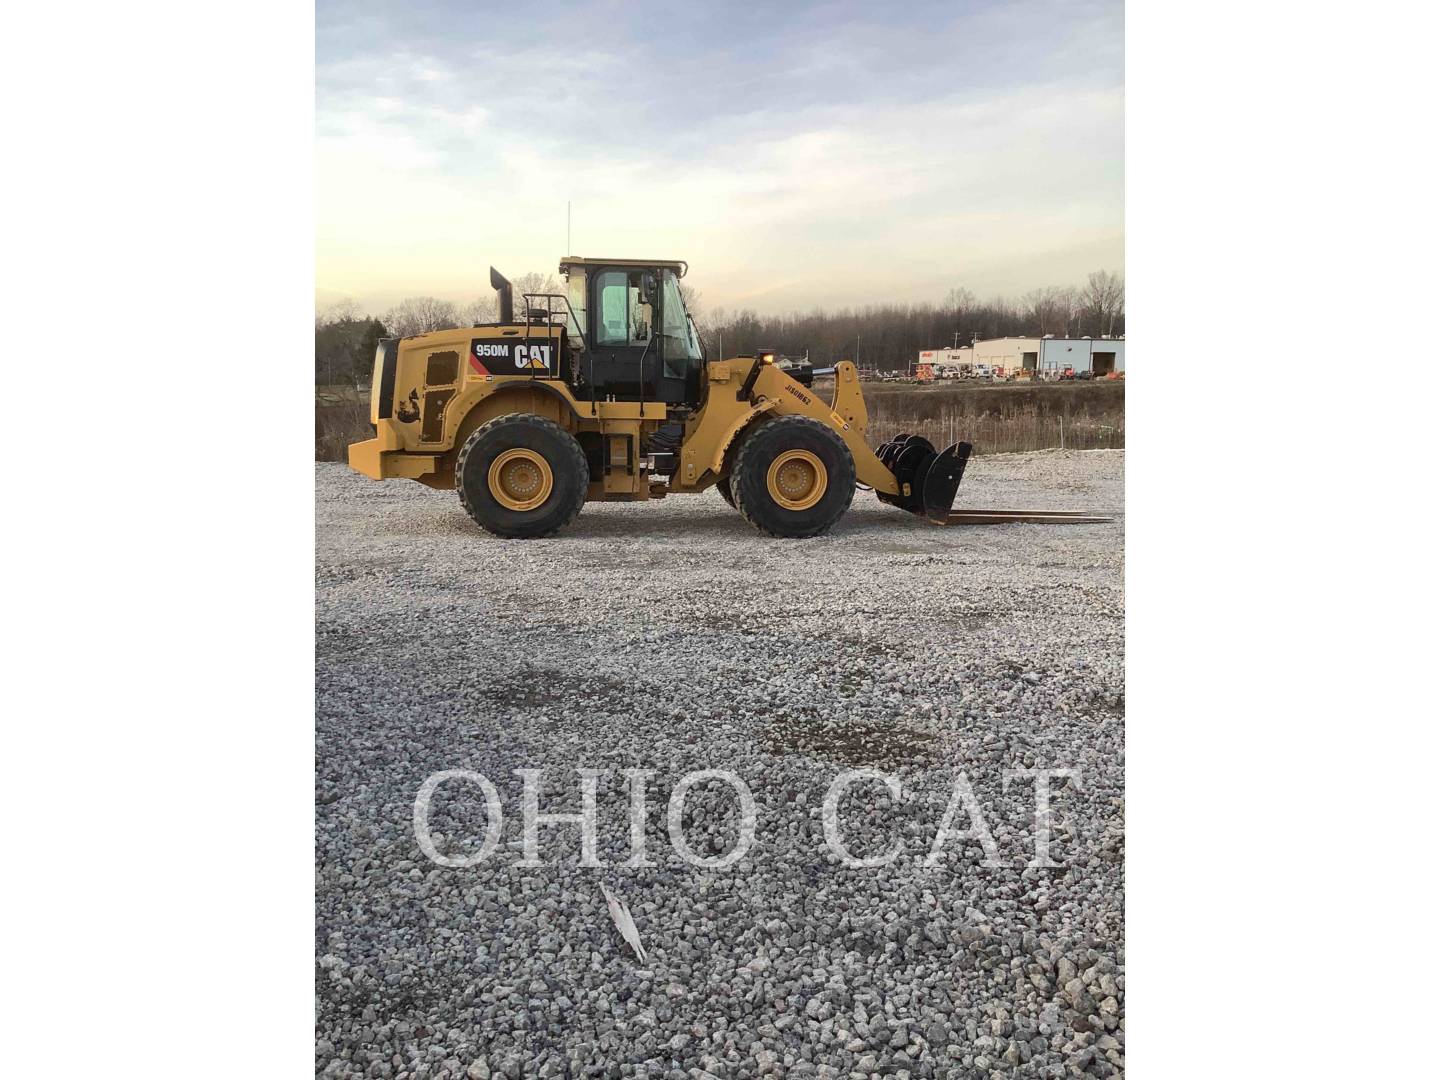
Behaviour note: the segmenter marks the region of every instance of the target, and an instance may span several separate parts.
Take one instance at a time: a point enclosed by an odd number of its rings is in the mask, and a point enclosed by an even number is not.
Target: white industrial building
[[[1031,371],[1043,376],[1061,374],[1069,367],[1075,374],[1088,373],[1095,377],[1124,372],[1124,338],[1007,337],[977,341],[972,346],[919,351],[916,366],[928,365],[937,375],[944,370],[984,366],[1003,376]]]
[[[960,348],[929,350],[924,350],[919,353],[917,365],[930,365],[936,368],[950,368],[973,364],[972,350],[969,346]]]
[[[1124,372],[1124,340],[1119,338],[1099,338],[1008,337],[975,342],[972,351],[974,364],[987,365],[1006,375],[1032,370],[1040,374],[1057,374],[1070,367],[1076,374],[1087,373],[1097,377]]]

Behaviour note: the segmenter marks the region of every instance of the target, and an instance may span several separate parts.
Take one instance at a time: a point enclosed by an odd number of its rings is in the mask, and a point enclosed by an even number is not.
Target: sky
[[[938,302],[953,287],[1014,298],[1035,287],[1080,283],[1092,269],[1123,270],[1123,4],[1117,0],[907,3],[607,2],[497,5],[473,0],[320,0],[317,6],[317,305],[348,299],[375,313],[408,296],[427,295],[463,302],[487,294],[490,264],[508,275],[555,270],[562,255],[684,259],[705,306],[770,313],[891,301]]]

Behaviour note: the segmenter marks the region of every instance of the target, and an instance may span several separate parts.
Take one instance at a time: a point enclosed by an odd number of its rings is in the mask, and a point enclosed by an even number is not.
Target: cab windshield
[[[678,360],[699,360],[702,355],[693,325],[688,317],[675,273],[671,270],[666,269],[661,272],[663,294],[661,331],[664,357],[667,361]]]

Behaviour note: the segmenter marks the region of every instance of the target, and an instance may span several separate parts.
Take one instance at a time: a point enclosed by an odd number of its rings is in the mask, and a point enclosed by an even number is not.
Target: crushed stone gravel
[[[1124,1067],[1123,451],[1047,452],[974,458],[956,504],[1116,511],[1111,525],[932,527],[859,492],[850,513],[827,536],[791,542],[759,535],[713,492],[643,504],[589,504],[567,531],[538,541],[502,541],[476,528],[453,495],[406,481],[371,482],[339,465],[317,464],[317,1074],[329,1077],[908,1077],[1119,1076]],[[735,865],[713,870],[685,863],[670,843],[665,808],[680,776],[701,769],[732,769],[751,789],[757,809],[754,845]],[[411,820],[425,778],[446,769],[475,769],[495,783],[505,811],[499,847],[468,868],[441,867],[421,853]],[[581,866],[578,827],[541,828],[541,867],[521,867],[520,768],[543,768],[542,813],[580,810],[579,768],[598,769],[599,866]],[[432,800],[429,827],[442,854],[473,857],[486,837],[486,802],[477,786],[452,780]],[[698,855],[723,855],[740,836],[738,797],[724,782],[704,781],[689,791],[682,828]],[[899,803],[877,782],[853,786],[837,806],[846,846],[858,857],[900,853],[884,867],[848,868],[826,847],[821,807],[830,782],[845,768],[875,768],[901,779]],[[1002,865],[988,867],[978,842],[951,837],[933,866],[926,860],[960,772],[974,791]],[[1053,868],[1033,868],[1035,785],[1005,770],[1069,767],[1079,778],[1054,780],[1049,822]],[[631,867],[628,769],[648,769],[645,867]],[[647,955],[643,967],[611,921],[601,882],[628,906]]]

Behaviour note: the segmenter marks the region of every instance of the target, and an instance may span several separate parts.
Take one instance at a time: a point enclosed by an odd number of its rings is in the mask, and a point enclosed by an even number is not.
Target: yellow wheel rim
[[[488,470],[488,484],[490,492],[497,502],[510,511],[531,511],[545,502],[553,490],[553,474],[548,462],[537,452],[524,448],[515,448],[503,452],[494,459]]]
[[[826,467],[816,455],[806,450],[794,449],[779,454],[770,465],[766,480],[769,493],[776,503],[787,510],[802,511],[814,506],[823,496],[829,483]]]

